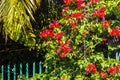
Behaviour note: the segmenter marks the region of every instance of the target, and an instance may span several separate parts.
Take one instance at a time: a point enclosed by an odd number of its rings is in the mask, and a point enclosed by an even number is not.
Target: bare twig
[[[86,56],[86,46],[85,37],[83,41],[84,45],[84,53],[83,51],[84,55],[84,59]]]

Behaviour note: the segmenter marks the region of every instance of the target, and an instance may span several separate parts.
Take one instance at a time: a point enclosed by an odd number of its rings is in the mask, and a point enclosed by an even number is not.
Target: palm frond
[[[0,9],[0,21],[3,21],[3,29],[1,26],[0,28],[2,28],[3,35],[7,36],[6,37],[7,40],[7,37],[11,37],[9,38],[15,41],[19,40],[20,38],[21,37],[26,36],[27,39],[28,34],[31,33],[32,33],[32,26],[30,20],[31,19],[35,21],[33,15],[33,14],[37,8],[37,6],[39,6],[41,0],[1,0]]]

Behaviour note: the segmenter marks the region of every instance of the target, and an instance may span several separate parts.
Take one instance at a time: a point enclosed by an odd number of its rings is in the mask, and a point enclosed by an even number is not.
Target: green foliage
[[[37,23],[32,24],[34,25],[34,29],[36,36],[36,47],[39,53],[39,51],[41,51],[40,54],[41,52],[44,56],[44,51],[46,54],[46,50],[44,48],[46,47],[42,47],[46,44],[44,41],[44,39],[40,38],[39,37],[39,31],[41,31],[47,28],[52,21],[56,19],[60,19],[61,15],[61,11],[63,6],[62,4],[64,3],[60,3],[63,1],[61,0],[42,0],[41,3],[40,8],[37,10],[35,18],[36,22]]]
[[[28,80],[34,80],[38,79],[43,80],[63,80],[61,79],[66,80],[72,80],[85,79],[92,80],[90,79],[97,80],[95,79],[100,80],[104,78],[101,78],[100,70],[101,72],[101,70],[105,72],[109,75],[106,79],[119,79],[120,73],[120,71],[116,72],[116,74],[115,75],[111,74],[110,75],[107,71],[107,69],[116,66],[114,65],[120,66],[120,62],[119,61],[114,59],[104,60],[103,54],[102,53],[98,53],[98,54],[93,55],[90,57],[82,60],[80,59],[72,60],[74,59],[70,60],[70,59],[66,61],[66,59],[58,60],[57,63],[56,67],[53,63],[52,65],[50,64],[48,65],[49,69],[49,71],[51,67],[52,70],[50,71],[48,72],[50,73],[35,74],[35,76],[31,78],[28,78]],[[86,74],[86,69],[89,64],[90,64],[93,63],[96,65],[97,71],[96,73],[90,72],[92,73]],[[26,79],[24,76],[19,79],[17,80],[24,80]],[[52,66],[55,66],[55,68],[53,67]]]
[[[0,15],[1,19],[0,21],[4,22],[3,23],[3,28],[1,25],[0,30],[1,28],[3,35],[4,35],[7,42],[8,38],[8,37],[13,40],[15,41],[19,41],[18,40],[23,43],[26,45],[24,46],[33,46],[31,47],[35,46],[35,37],[36,37],[33,31],[31,21],[30,19],[34,20],[33,14],[37,8],[40,3],[41,0],[19,0],[21,1],[17,0],[1,0],[0,9]]]
[[[118,33],[120,33],[120,32],[116,33],[116,31],[114,32],[110,32],[114,29],[119,29],[119,19],[119,15],[120,9],[117,7],[119,2],[118,0],[114,1],[115,0],[108,1],[110,0],[100,0],[99,2],[93,3],[88,0],[86,2],[86,6],[85,4],[80,7],[76,7],[77,3],[73,0],[71,0],[71,2],[65,5],[65,7],[62,11],[62,17],[57,21],[53,21],[46,30],[42,31],[40,31],[40,39],[44,40],[42,45],[41,46],[43,49],[47,51],[46,58],[45,62],[47,62],[49,67],[49,71],[47,75],[46,74],[42,74],[40,75],[43,80],[47,78],[47,79],[54,80],[54,78],[58,80],[62,80],[61,78],[65,78],[63,80],[76,80],[80,79],[91,80],[99,80],[103,78],[103,76],[101,76],[100,71],[102,70],[108,74],[107,79],[111,79],[113,78],[118,79],[119,77],[120,71],[116,72],[114,75],[108,72],[107,69],[115,66],[116,65],[120,66],[120,65],[119,61],[112,59],[105,60],[103,55],[103,50],[99,52],[95,50],[96,45],[101,44],[107,44],[107,40],[111,39],[112,38],[119,37]],[[95,64],[96,68],[97,69],[95,73],[93,72],[87,73],[86,69],[91,63]],[[120,42],[116,45],[109,43],[108,42],[108,47],[109,51],[114,51],[120,44]],[[105,54],[107,55],[109,53],[104,53]]]
[[[61,44],[63,44],[67,42],[69,39],[70,43],[69,46],[71,49],[71,50],[70,54],[67,54],[67,56],[71,55],[83,53],[85,57],[94,53],[96,53],[95,50],[95,46],[100,43],[101,43],[102,39],[102,38],[106,38],[110,37],[108,33],[110,32],[112,28],[117,27],[120,25],[115,25],[114,27],[114,22],[112,25],[112,22],[115,20],[107,19],[108,20],[111,22],[112,27],[106,28],[102,27],[103,20],[98,17],[96,17],[92,16],[92,15],[94,11],[99,9],[99,8],[103,7],[107,8],[107,12],[106,10],[104,14],[107,15],[104,17],[111,16],[108,13],[112,12],[111,9],[116,7],[117,8],[117,5],[112,6],[112,1],[110,2],[109,0],[108,2],[103,0],[104,1],[100,1],[96,6],[95,4],[87,5],[88,6],[84,9],[78,9],[80,8],[73,9],[75,8],[71,6],[75,6],[75,3],[74,5],[70,5],[67,7],[72,9],[66,10],[65,16],[64,14],[60,20],[59,19],[60,28],[54,28],[52,31],[56,34],[61,33],[59,32],[64,32],[64,34],[61,38]],[[60,45],[59,44],[55,44],[59,41],[54,38],[56,37],[55,35],[53,39],[49,38],[45,38],[45,40],[42,45],[41,47],[43,47],[48,51],[48,55],[47,53],[46,58],[47,60],[54,57],[56,55],[56,51]],[[76,19],[70,16],[71,15],[78,12],[82,12],[86,18],[78,19]],[[47,47],[48,43],[51,46]],[[68,19],[64,19],[67,17],[69,17]],[[119,21],[117,18],[116,21],[120,22]],[[115,50],[112,48],[108,48],[110,49]],[[117,16],[116,14],[113,15]],[[119,13],[119,10],[117,9],[118,11]],[[117,1],[116,4],[118,3]],[[71,28],[74,27],[76,28]],[[108,4],[109,2],[109,6]],[[83,51],[84,49],[84,53]],[[50,56],[52,57],[49,57]]]

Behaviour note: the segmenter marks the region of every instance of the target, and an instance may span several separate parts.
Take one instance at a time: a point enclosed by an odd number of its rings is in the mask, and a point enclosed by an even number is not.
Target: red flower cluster
[[[51,29],[56,28],[54,27],[59,28],[60,26],[60,25],[58,21],[52,21],[54,22],[50,24],[49,27]]]
[[[86,72],[87,74],[91,72],[91,71],[95,73],[97,72],[97,69],[94,63],[90,64],[89,64],[86,70]]]
[[[64,2],[67,6],[68,5],[72,3],[72,0],[64,0]]]
[[[115,28],[113,29],[109,32],[110,37],[111,36],[120,36],[120,29],[116,28]]]
[[[68,20],[70,16],[65,16],[64,19],[67,20]]]
[[[78,19],[84,18],[84,14],[81,12],[76,12],[72,14],[71,17]]]
[[[101,70],[100,72],[101,78],[105,79],[106,78],[108,77],[108,74]]]
[[[61,44],[60,47],[61,51],[62,49],[64,53],[69,53],[70,51],[70,47],[69,49],[68,44],[64,43],[66,44]]]
[[[55,35],[57,40],[61,39],[62,35],[63,37],[64,32],[61,32]]]
[[[72,23],[72,28],[76,28],[78,25],[76,23]]]
[[[114,73],[115,75],[117,71],[120,71],[120,66],[114,66],[113,68],[109,68],[108,67],[107,72],[114,75]]]
[[[120,5],[118,5],[117,8],[120,9]]]
[[[77,4],[77,8],[85,8],[86,6],[86,2],[85,2],[82,0],[75,0],[75,1]]]
[[[59,53],[60,58],[64,58],[66,55],[66,54],[70,52],[70,46],[69,48],[68,43],[63,43],[65,44],[61,44],[59,49],[55,52],[57,52],[58,55]]]
[[[116,74],[117,71],[120,71],[120,66],[115,66],[111,68],[108,68],[107,71],[109,73],[106,73],[103,71],[102,70],[99,72],[102,79],[103,78],[104,79],[108,77],[108,74],[112,74],[112,75]],[[86,73],[88,74],[92,71],[94,73],[98,72],[97,71],[97,69],[94,63],[90,64],[89,64],[86,69]]]
[[[93,16],[97,16],[101,18],[104,18],[106,10],[106,9],[107,8],[103,7],[98,10],[94,11]]]
[[[42,31],[40,32],[40,36],[44,37],[45,38],[49,38],[47,37],[53,38],[55,35],[55,33],[48,29],[44,31]]]
[[[112,26],[111,25],[109,21],[104,21],[102,24],[103,29],[104,28],[108,28]]]
[[[114,68],[116,71],[120,71],[120,66],[114,66]]]
[[[64,6],[63,11],[68,11],[69,9],[69,7],[65,7]]]
[[[90,0],[91,3],[96,3],[100,0]]]
[[[117,70],[118,72],[120,70],[120,66],[116,66],[112,68],[109,68],[107,69],[108,73],[113,74],[115,74]]]
[[[106,42],[108,40],[106,38],[102,38],[102,42]]]
[[[54,27],[59,28],[60,26],[60,25],[58,21],[52,21],[54,22],[49,25],[49,29],[45,30],[46,31],[41,31],[40,33],[40,37],[41,36],[45,38],[49,38],[47,37],[53,38],[56,34],[50,29],[56,28]]]

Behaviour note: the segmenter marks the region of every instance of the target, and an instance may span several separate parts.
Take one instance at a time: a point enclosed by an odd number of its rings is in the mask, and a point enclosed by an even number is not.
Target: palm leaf
[[[31,19],[35,21],[34,16],[33,18],[33,14],[37,8],[37,6],[39,6],[41,0],[1,0],[0,3],[0,21],[3,21],[3,29],[1,26],[0,28],[2,28],[2,32],[5,37],[6,35],[6,41],[8,36],[11,40],[17,41],[21,38],[19,37],[23,37],[28,38],[28,34],[31,33],[33,33],[32,28],[32,26],[30,20]]]

